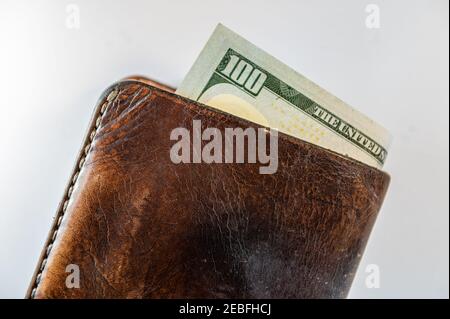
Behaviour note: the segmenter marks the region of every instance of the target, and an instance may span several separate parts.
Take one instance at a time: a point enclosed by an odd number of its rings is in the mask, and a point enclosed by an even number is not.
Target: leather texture
[[[386,173],[319,147],[280,133],[278,141],[279,165],[274,175],[259,175],[260,164],[173,164],[168,153],[174,142],[168,138],[175,127],[192,128],[193,119],[202,120],[202,128],[253,127],[257,125],[213,109],[137,80],[124,80],[112,86],[101,97],[73,175],[60,206],[27,295],[32,298],[342,298],[346,297],[365,246],[389,184],[389,177]],[[80,272],[80,288],[66,288],[67,265],[78,265]]]

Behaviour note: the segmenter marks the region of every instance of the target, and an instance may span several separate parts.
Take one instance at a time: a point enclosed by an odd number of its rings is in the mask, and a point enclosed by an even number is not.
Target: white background
[[[392,176],[392,182],[350,294],[352,298],[385,298],[449,297],[449,181],[449,92],[448,1],[383,1],[379,0],[329,1],[199,1],[16,1],[1,0],[0,8],[0,297],[23,298],[73,165],[97,98],[113,82],[130,74],[143,74],[174,86],[179,85],[217,23],[221,22],[383,125],[392,133],[394,140],[385,168]],[[66,5],[73,2],[80,8],[80,29],[71,29],[66,26]],[[370,289],[365,286],[366,266],[376,264],[380,269],[380,289]],[[380,9],[380,29],[366,28],[366,5],[376,3]]]

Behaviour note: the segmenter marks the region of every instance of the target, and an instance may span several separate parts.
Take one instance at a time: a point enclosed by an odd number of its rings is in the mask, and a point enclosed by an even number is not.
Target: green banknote
[[[378,168],[382,167],[387,157],[390,135],[387,130],[303,76],[225,27],[219,24],[177,91],[181,95],[248,120],[331,150]]]

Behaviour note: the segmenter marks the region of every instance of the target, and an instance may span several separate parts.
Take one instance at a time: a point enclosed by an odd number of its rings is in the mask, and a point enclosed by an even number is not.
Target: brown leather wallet
[[[174,142],[168,137],[175,127],[193,128],[193,120],[201,120],[202,127],[229,128],[258,128],[258,125],[219,111],[172,93],[173,89],[134,77],[114,84],[101,96],[86,138],[49,235],[27,294],[28,298],[342,298],[346,296],[389,183],[389,177],[386,173],[307,142],[279,133],[278,140],[278,171],[274,174],[260,174],[258,163],[207,164],[203,163],[175,164],[170,160],[169,151]],[[77,265],[79,272],[79,287],[67,285],[68,265]]]

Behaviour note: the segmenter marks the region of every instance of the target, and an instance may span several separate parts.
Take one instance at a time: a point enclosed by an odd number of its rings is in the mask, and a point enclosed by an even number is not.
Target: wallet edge
[[[84,160],[87,156],[89,154],[92,137],[99,127],[99,119],[101,119],[107,107],[114,99],[117,94],[118,93],[118,82],[106,89],[100,97],[97,102],[93,112],[80,149],[78,154],[68,182],[63,193],[63,196],[58,205],[50,229],[43,246],[42,252],[40,253],[38,261],[25,296],[25,299],[34,299],[34,295],[39,285],[40,277],[44,270],[46,265],[46,260],[49,255],[64,214],[65,207],[70,199],[71,198],[72,188],[75,184],[77,182],[78,174],[84,166]]]

